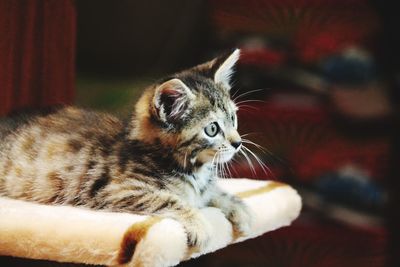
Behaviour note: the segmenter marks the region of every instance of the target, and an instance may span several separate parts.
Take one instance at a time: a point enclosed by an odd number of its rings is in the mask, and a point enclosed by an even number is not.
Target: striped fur
[[[251,217],[247,209],[238,198],[223,192],[216,186],[216,163],[229,161],[238,150],[237,146],[241,140],[237,130],[236,107],[230,97],[228,84],[229,77],[239,52],[237,49],[234,53],[171,76],[147,88],[137,103],[130,119],[125,123],[110,115],[69,107],[62,108],[52,113],[23,120],[19,123],[8,119],[0,125],[0,195],[42,203],[83,206],[89,208],[145,214],[158,214],[174,218],[181,221],[187,231],[189,244],[201,247],[206,245],[209,235],[210,223],[205,220],[198,209],[207,206],[219,207],[230,221],[237,232],[245,233],[250,229]],[[218,123],[220,131],[213,137],[208,136],[205,128],[214,122]]]

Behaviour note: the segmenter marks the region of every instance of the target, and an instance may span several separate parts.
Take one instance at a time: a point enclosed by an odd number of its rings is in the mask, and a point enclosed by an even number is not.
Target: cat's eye
[[[209,136],[211,137],[215,137],[218,134],[219,130],[219,126],[217,122],[214,122],[210,124],[204,128],[205,133]]]

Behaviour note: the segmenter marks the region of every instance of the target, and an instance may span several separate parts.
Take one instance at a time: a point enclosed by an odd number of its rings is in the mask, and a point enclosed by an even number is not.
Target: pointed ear
[[[195,97],[195,96],[191,91],[181,80],[175,78],[165,82],[156,88],[155,94],[153,99],[153,103],[155,110],[156,114],[162,121],[167,122],[173,122],[178,120],[186,115],[188,107],[190,107],[191,103]]]
[[[230,83],[231,77],[233,73],[233,68],[240,56],[240,49],[235,49],[234,51],[226,56],[225,56],[218,58],[214,61],[213,68],[215,70],[214,77],[214,81],[215,83],[219,83],[229,90],[231,89],[231,85]]]

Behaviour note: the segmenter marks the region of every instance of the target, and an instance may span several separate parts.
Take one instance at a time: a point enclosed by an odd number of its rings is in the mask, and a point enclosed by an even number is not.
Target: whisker
[[[263,104],[267,103],[266,101],[262,100],[241,100],[243,101],[236,102],[234,103],[238,106],[241,105],[243,103],[250,103],[254,102],[259,103],[265,103]]]
[[[221,162],[221,169],[223,173],[223,177],[221,178],[225,178],[223,179],[227,178],[227,174],[225,168],[225,166],[223,162]]]
[[[232,178],[232,174],[229,168],[229,164],[228,163],[230,162],[224,162],[225,167],[227,172],[228,177],[226,178]]]
[[[274,154],[273,152],[266,148],[248,139],[244,138],[242,138],[250,134],[248,134],[246,135],[241,135],[242,141],[243,143],[248,144],[254,145],[256,147],[265,154],[271,157],[272,159],[277,160],[281,163],[286,164],[287,164],[287,161],[280,157]],[[249,133],[252,134],[254,133]]]
[[[234,91],[233,94],[231,96],[232,99],[235,98],[235,97],[240,90],[241,89],[236,89],[235,93]]]
[[[254,166],[252,162],[246,152],[242,149],[245,146],[241,146],[243,147],[238,151],[244,156],[250,167],[252,174],[255,175],[256,173]]]
[[[218,150],[217,155],[218,153],[217,160],[217,166],[216,164],[217,168],[217,175],[219,178],[223,178],[220,176],[223,176],[221,169],[220,162],[220,153]]]
[[[249,132],[251,133],[247,133],[240,135],[241,138],[254,134],[256,134],[256,132]]]
[[[249,105],[237,105],[238,108],[242,110],[246,110],[242,108],[249,108],[253,110],[257,110],[258,112],[259,108],[257,107],[256,107]]]
[[[227,167],[226,164],[226,162],[222,162],[222,167],[224,171],[224,178],[229,178],[229,170],[225,167]]]
[[[221,178],[225,179],[227,176],[224,166],[224,164],[221,160],[222,156],[220,156],[220,164],[221,174],[222,172]]]
[[[237,102],[235,101],[240,98],[250,94],[253,93],[258,92],[264,90],[264,88],[260,88],[262,89],[257,89],[248,91],[241,94],[237,96],[233,99],[233,102]]]
[[[223,167],[223,163],[221,161],[221,155],[220,153],[219,164],[221,172],[221,178],[225,178],[225,173]]]
[[[253,142],[253,141],[243,138],[242,137],[242,142],[244,143],[253,145],[259,149],[263,152],[266,153],[267,151],[267,149],[262,146],[258,144]]]
[[[232,160],[227,162],[228,168],[230,172],[230,178],[231,178],[238,175],[237,171],[235,169],[233,162],[231,162],[233,161],[235,162],[237,161],[235,161],[232,159]],[[233,173],[236,175],[232,175],[232,171]]]
[[[266,163],[263,163],[259,157],[252,151],[247,147],[245,146],[242,147],[248,152],[256,159],[258,163],[261,163],[259,164],[265,167],[268,168],[265,164]]]
[[[218,151],[214,156],[211,163],[213,167],[213,169],[215,172],[215,176],[218,177],[217,162],[216,164],[215,160],[218,154]]]
[[[244,136],[253,135],[259,135],[264,133],[262,132],[248,132],[250,133],[242,134],[241,137],[243,136],[244,138]]]
[[[266,164],[262,162],[257,155],[248,148],[244,146],[242,147],[253,156],[262,169],[263,171],[266,175],[271,174],[271,171],[268,166],[264,165]]]
[[[188,151],[186,151],[184,157],[184,169],[186,169],[187,161],[187,155]]]

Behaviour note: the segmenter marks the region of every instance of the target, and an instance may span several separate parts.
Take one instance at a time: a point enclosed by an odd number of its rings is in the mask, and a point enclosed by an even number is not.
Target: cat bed
[[[186,245],[186,234],[181,224],[171,219],[152,216],[144,216],[125,213],[116,213],[90,210],[66,206],[50,206],[10,199],[0,197],[0,255],[65,262],[107,265],[146,266],[173,266],[182,261],[197,257],[203,254],[209,253],[233,243],[256,237],[266,232],[288,225],[299,215],[301,207],[301,199],[295,190],[286,184],[270,181],[260,181],[245,179],[224,179],[219,181],[221,188],[242,198],[255,214],[255,218],[250,235],[239,237],[233,235],[231,225],[217,208],[205,208],[201,211],[213,224],[213,235],[207,247],[200,252]]]

